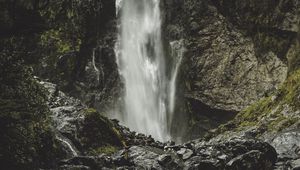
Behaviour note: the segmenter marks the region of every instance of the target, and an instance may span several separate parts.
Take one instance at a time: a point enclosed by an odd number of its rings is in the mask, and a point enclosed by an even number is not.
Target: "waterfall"
[[[100,77],[100,72],[98,68],[96,67],[95,56],[95,49],[93,49],[92,58],[92,65],[96,73],[97,79],[96,77],[97,83],[98,85],[100,80],[100,79],[99,75]]]
[[[68,152],[69,156],[69,157],[73,157],[78,156],[78,152],[79,153],[70,140],[69,140],[61,135],[56,135],[56,139],[58,139],[66,148],[66,149],[69,153]]]
[[[175,107],[176,97],[176,82],[179,69],[179,67],[180,67],[183,55],[185,49],[183,44],[183,40],[177,40],[179,41],[174,41],[170,42],[171,52],[171,56],[173,57],[174,61],[173,67],[171,71],[172,74],[169,86],[169,97],[168,95],[169,103],[169,113],[171,114],[170,118],[172,120]]]
[[[116,45],[116,50],[117,62],[120,74],[124,83],[124,111],[122,111],[121,122],[133,130],[149,135],[160,141],[166,141],[171,139],[170,131],[168,123],[170,118],[170,111],[174,111],[174,102],[175,94],[175,89],[176,75],[172,74],[170,80],[166,74],[165,58],[163,48],[161,34],[161,27],[160,4],[160,0],[118,0],[116,4],[117,9],[121,8],[120,12],[119,39]],[[177,72],[179,65],[177,65],[173,71]]]

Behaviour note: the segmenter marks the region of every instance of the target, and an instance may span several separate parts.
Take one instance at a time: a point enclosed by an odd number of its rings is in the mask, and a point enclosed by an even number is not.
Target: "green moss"
[[[300,106],[300,102],[298,98],[298,97],[300,94],[300,69],[291,73],[287,79],[284,83],[279,90],[279,96],[280,96],[278,100],[282,100],[280,102],[283,104],[289,104],[287,105],[294,107],[292,108],[298,109]]]
[[[45,31],[42,35],[41,33],[40,41],[40,45],[46,47],[53,47],[55,51],[52,52],[56,52],[58,54],[62,54],[71,51],[78,51],[81,43],[80,39],[78,39],[72,40],[71,37],[68,37],[68,33],[67,33],[61,28],[57,29],[51,29],[47,31]]]
[[[121,147],[126,146],[126,144],[123,139],[122,135],[120,132],[114,125],[110,120],[103,116],[93,108],[89,108],[84,111],[85,118],[84,120],[82,130],[81,128],[79,132],[80,140],[83,146],[83,149],[88,151],[88,153],[92,154],[103,153],[107,153],[111,154],[112,153],[116,150]]]
[[[250,121],[254,121],[258,119],[258,116],[262,115],[269,111],[270,98],[265,98],[259,101],[259,102],[254,104],[250,106],[246,109],[240,114],[237,116],[240,117],[243,119]]]
[[[278,126],[280,123],[281,122],[287,119],[285,118],[287,117],[285,117],[281,114],[275,116],[277,116],[277,117],[269,123],[267,127],[269,131],[273,131],[271,130],[276,131],[278,131],[279,127],[278,129]]]
[[[97,113],[97,110],[93,108],[89,108],[84,112],[87,117],[88,115]]]
[[[112,129],[113,131],[121,142],[122,144],[122,146],[126,147],[127,145],[125,141],[124,141],[122,136],[119,130],[116,129],[118,128],[112,127]]]
[[[111,155],[118,151],[119,148],[114,146],[108,145],[109,146],[104,146],[93,149],[92,148],[89,152],[89,154],[94,155],[104,154]]]
[[[0,87],[1,91],[0,96],[0,132],[1,136],[0,143],[0,165],[9,169],[37,169],[37,166],[41,168],[49,167],[59,158],[58,147],[55,141],[54,135],[50,125],[49,110],[46,104],[47,98],[47,91],[33,78],[31,69],[23,63],[21,56],[23,47],[19,48],[15,46],[17,44],[11,44],[6,41],[4,46],[0,45],[3,49],[0,53],[0,74],[2,75],[0,78]]]
[[[264,98],[257,102],[251,105],[247,108],[239,113],[233,120],[225,124],[220,126],[216,131],[215,135],[229,131],[241,131],[248,127],[258,127],[256,128],[264,127],[265,130],[260,133],[269,132],[276,132],[281,131],[295,124],[299,123],[299,118],[294,113],[300,109],[300,103],[299,99],[300,93],[300,69],[291,73],[286,80],[277,91],[272,96]]]
[[[253,126],[257,125],[258,122],[259,124],[259,120],[264,117],[271,113],[272,109],[272,101],[271,97],[267,97],[262,99],[258,102],[250,106],[243,111],[238,114],[234,120],[235,123],[240,125],[236,127],[238,127],[241,128],[249,126]]]

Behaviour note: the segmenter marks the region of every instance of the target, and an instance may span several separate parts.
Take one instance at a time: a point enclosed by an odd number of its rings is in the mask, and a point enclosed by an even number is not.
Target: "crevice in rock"
[[[236,116],[237,112],[237,111],[222,110],[220,109],[213,108],[196,99],[192,98],[187,98],[187,102],[188,102],[190,107],[191,117],[189,129],[187,134],[187,138],[192,139],[194,139],[205,136],[207,134],[212,130],[216,128],[220,125],[225,123],[231,120]]]

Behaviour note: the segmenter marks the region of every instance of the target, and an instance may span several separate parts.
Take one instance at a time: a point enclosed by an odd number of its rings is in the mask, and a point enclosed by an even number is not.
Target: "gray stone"
[[[273,168],[273,162],[272,162],[269,160],[264,158],[263,153],[259,152],[261,151],[254,150],[234,158],[227,163],[226,165],[226,169],[230,170],[231,169],[246,169],[253,170],[251,169],[272,170]]]
[[[158,158],[158,160],[159,164],[164,165],[165,165],[171,162],[172,160],[172,159],[171,155],[167,154],[162,154],[164,155],[160,155]]]
[[[300,159],[296,159],[298,160],[294,160],[290,162],[292,169],[293,170],[300,170]]]
[[[142,168],[149,169],[158,169],[161,167],[158,162],[158,160],[159,154],[155,153],[156,152],[151,151],[144,147],[134,146],[130,148],[129,149],[128,157],[134,161],[135,166]]]
[[[300,157],[300,132],[297,130],[294,131],[286,132],[281,133],[277,135],[272,139],[268,141],[276,150],[280,159],[296,159]]]
[[[185,160],[191,157],[194,153],[191,149],[181,148],[178,152],[177,150],[177,154],[184,160]]]

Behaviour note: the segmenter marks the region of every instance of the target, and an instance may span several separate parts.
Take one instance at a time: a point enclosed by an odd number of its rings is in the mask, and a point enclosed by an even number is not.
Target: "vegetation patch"
[[[0,162],[1,166],[10,169],[34,169],[34,167],[50,168],[60,157],[59,146],[54,137],[54,134],[50,125],[49,113],[50,113],[46,104],[47,96],[46,90],[33,78],[31,68],[25,65],[21,55],[25,53],[22,49],[24,47],[17,47],[16,44],[10,44],[9,42],[1,41],[6,43],[6,45],[0,44],[1,48],[0,53],[0,87],[1,91],[0,96],[0,132],[1,136],[0,141]]]
[[[244,130],[248,127],[256,127],[262,129],[261,133],[268,132],[279,132],[291,126],[299,123],[300,119],[299,111],[300,109],[300,69],[291,73],[286,80],[276,92],[270,96],[266,97],[255,103],[239,113],[233,120],[225,124],[220,126],[215,132],[212,136],[223,133],[227,131],[240,131]]]
[[[108,145],[109,146],[104,146],[89,150],[89,154],[92,155],[97,155],[102,154],[111,155],[118,151],[119,148],[114,146]]]
[[[114,126],[112,122],[108,119],[103,116],[93,108],[88,108],[90,109],[86,109],[84,113],[85,117],[82,128],[81,128],[79,132],[80,140],[83,146],[83,150],[87,150],[88,154],[92,154],[92,155],[101,153],[110,154],[114,153],[118,148],[125,146],[125,143],[122,137],[120,132]]]

